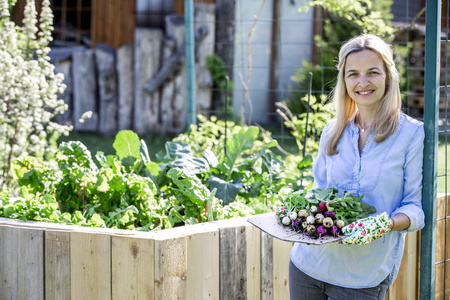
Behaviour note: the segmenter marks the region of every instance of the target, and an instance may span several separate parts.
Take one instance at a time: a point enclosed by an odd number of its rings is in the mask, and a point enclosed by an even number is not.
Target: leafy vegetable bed
[[[96,163],[89,150],[81,143],[73,141],[61,143],[53,161],[49,162],[32,157],[24,157],[14,162],[14,172],[20,186],[20,198],[9,198],[9,191],[1,191],[0,196],[0,216],[11,218],[102,227],[141,230],[158,230],[183,225],[274,211],[279,202],[284,196],[282,189],[289,184],[296,186],[296,179],[290,179],[286,176],[283,160],[268,149],[278,144],[274,140],[260,142],[258,127],[242,128],[227,139],[225,147],[205,148],[201,156],[196,156],[188,144],[181,142],[167,142],[166,153],[158,153],[156,161],[151,161],[146,144],[132,131],[120,131],[113,144],[116,154],[106,156],[100,151],[95,156]],[[301,168],[305,170],[311,167],[311,160],[308,156],[302,163]]]

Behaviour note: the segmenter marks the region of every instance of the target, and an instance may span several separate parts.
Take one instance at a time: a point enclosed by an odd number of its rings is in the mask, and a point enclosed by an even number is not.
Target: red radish
[[[331,212],[327,211],[326,213],[325,211],[325,217],[329,217],[334,220],[336,217],[335,212]]]
[[[329,234],[334,236],[335,238],[338,235],[339,231],[338,227],[335,225],[332,226],[332,227],[328,229]]]
[[[318,226],[316,230],[319,235],[319,236],[323,236],[327,234],[327,229],[323,226]]]
[[[327,207],[327,203],[324,201],[320,203],[319,206],[320,210],[324,212],[327,212],[328,211]]]

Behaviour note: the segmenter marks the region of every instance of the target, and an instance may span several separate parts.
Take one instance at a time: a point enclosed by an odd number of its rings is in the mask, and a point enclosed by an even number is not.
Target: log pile
[[[70,107],[64,114],[56,117],[57,123],[72,124],[75,131],[100,133],[104,135],[113,135],[122,130],[132,129],[139,134],[150,132],[164,132],[176,134],[186,130],[187,114],[187,85],[185,59],[185,31],[184,16],[174,14],[166,16],[165,29],[136,28],[134,42],[115,49],[103,44],[97,44],[94,50],[81,47],[53,49],[49,55],[57,73],[64,73],[64,82],[67,87],[64,94],[58,96]],[[214,53],[215,35],[215,4],[195,4],[196,64],[196,101],[197,113],[207,114],[212,107],[211,92],[213,83],[209,72],[206,68],[206,57]],[[93,111],[92,117],[84,122],[79,122],[80,117],[87,111]]]

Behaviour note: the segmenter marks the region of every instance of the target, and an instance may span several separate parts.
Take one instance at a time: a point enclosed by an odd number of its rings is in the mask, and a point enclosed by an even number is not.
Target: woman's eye
[[[355,73],[350,73],[349,72],[348,77],[355,77],[359,74]]]

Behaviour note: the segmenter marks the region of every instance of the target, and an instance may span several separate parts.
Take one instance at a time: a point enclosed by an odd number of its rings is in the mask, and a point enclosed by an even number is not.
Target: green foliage
[[[343,220],[347,224],[359,219],[365,218],[372,214],[376,213],[375,207],[367,204],[362,201],[363,195],[355,198],[352,192],[345,192],[341,196],[336,188],[325,188],[323,189],[316,189],[310,190],[310,193],[303,191],[292,193],[288,195],[283,199],[281,209],[279,207],[277,211],[285,211],[289,212],[293,211],[297,212],[302,209],[306,209],[309,211],[312,206],[318,207],[321,202],[326,202],[327,210],[336,214],[336,219]]]
[[[96,164],[90,152],[80,141],[62,142],[51,163],[31,156],[16,159],[13,170],[20,186],[21,198],[9,198],[6,193],[0,194],[0,216],[14,218],[102,227],[138,230],[154,230],[168,228],[182,224],[189,224],[257,213],[272,211],[282,195],[281,190],[286,184],[284,173],[284,165],[280,158],[268,150],[276,145],[276,141],[268,142],[255,156],[251,152],[260,130],[255,127],[240,128],[238,133],[229,137],[226,144],[226,156],[221,149],[218,154],[207,148],[203,151],[204,157],[194,156],[189,145],[178,141],[167,142],[165,153],[157,154],[157,162],[151,161],[146,144],[133,131],[122,131],[118,133],[113,144],[115,154],[106,156],[100,151],[95,156]]]
[[[13,179],[11,169],[13,161],[21,155],[31,155],[42,158],[47,154],[51,156],[56,150],[56,140],[62,135],[66,135],[72,128],[52,122],[53,117],[64,112],[68,107],[63,101],[57,99],[57,95],[63,92],[65,87],[62,74],[56,74],[48,56],[50,49],[48,45],[51,40],[51,35],[53,18],[49,0],[42,1],[39,23],[34,1],[28,0],[25,6],[24,12],[23,27],[17,26],[11,19],[10,10],[16,1],[0,1],[0,76],[2,80],[0,87],[0,188],[15,189],[16,185]]]
[[[215,116],[211,116],[209,120],[204,115],[197,115],[198,125],[192,124],[187,132],[179,135],[173,140],[176,141],[189,144],[194,154],[198,156],[203,156],[206,149],[210,149],[214,153],[219,154],[225,151],[225,138],[229,139],[232,136],[239,133],[244,128],[248,128],[248,126],[241,126],[232,121],[224,121],[219,119]],[[264,146],[272,140],[271,133],[266,131],[264,135],[260,132],[254,139],[252,148],[248,151],[254,155],[257,155]],[[227,131],[225,133],[225,126],[227,127]]]
[[[318,150],[318,144],[323,129],[327,123],[334,115],[334,111],[333,104],[329,102],[326,103],[326,95],[321,95],[319,96],[311,96],[309,106],[309,115],[307,120],[307,112],[305,112],[295,115],[291,111],[287,106],[282,103],[278,104],[279,108],[277,111],[279,115],[281,115],[284,120],[284,124],[291,130],[291,133],[295,139],[300,153],[302,153],[306,146],[305,152],[308,153],[316,153]],[[306,106],[308,102],[308,97],[307,95],[298,101]],[[305,145],[305,133],[307,136],[306,145]],[[307,128],[306,125],[307,121],[308,121]]]
[[[227,104],[228,109],[232,110],[231,102],[233,90],[233,81],[229,80],[228,83],[228,87],[227,91],[224,90],[227,88],[226,79],[229,76],[226,70],[226,66],[224,62],[221,57],[215,54],[212,54],[206,57],[206,66],[210,73],[214,84],[219,89],[221,93],[226,93],[227,98]],[[222,111],[224,108],[222,106]],[[232,113],[232,111],[229,112]]]

